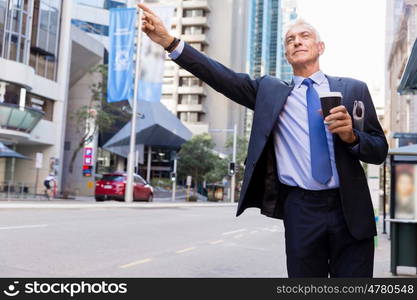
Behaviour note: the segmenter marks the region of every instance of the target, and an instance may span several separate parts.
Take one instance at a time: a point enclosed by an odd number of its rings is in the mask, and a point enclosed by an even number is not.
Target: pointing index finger
[[[138,3],[140,4],[137,4],[139,8],[140,8],[146,12],[154,16],[156,16],[156,14],[148,7],[144,4],[142,3]]]

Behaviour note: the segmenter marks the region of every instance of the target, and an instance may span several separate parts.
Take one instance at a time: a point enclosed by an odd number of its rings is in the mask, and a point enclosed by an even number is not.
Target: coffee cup
[[[339,92],[327,92],[323,93],[320,93],[320,99],[323,116],[323,120],[324,119],[329,115],[330,115],[330,110],[335,107],[340,106],[342,103],[342,94]],[[324,121],[325,124],[329,124],[332,122],[328,122]]]

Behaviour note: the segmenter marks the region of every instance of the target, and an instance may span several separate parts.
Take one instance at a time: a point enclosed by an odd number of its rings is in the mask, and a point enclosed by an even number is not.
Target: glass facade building
[[[289,25],[295,21],[298,17],[297,10],[297,4],[295,0],[283,0],[282,5],[280,12],[281,16],[280,18],[282,23],[282,39],[284,34],[285,34],[287,30]],[[281,43],[282,47],[281,56],[281,63],[280,78],[285,81],[290,82],[292,78],[293,73],[291,65],[287,61],[285,57],[285,52],[283,48],[283,40],[279,43]]]
[[[60,24],[61,8],[61,0],[0,0],[0,56],[6,59],[15,61],[32,66],[35,70],[36,74],[51,80],[56,80]]]
[[[281,66],[281,56],[282,48],[281,43],[282,27],[282,23],[280,19],[280,6],[281,0],[251,0],[250,5],[249,21],[248,54],[248,60],[249,72],[252,76],[257,77],[265,75],[280,76]]]

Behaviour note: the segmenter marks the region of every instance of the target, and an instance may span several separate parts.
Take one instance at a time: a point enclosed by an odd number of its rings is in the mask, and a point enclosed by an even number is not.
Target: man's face
[[[309,63],[312,63],[318,60],[320,55],[324,52],[324,42],[318,41],[318,38],[314,32],[310,27],[306,25],[300,24],[293,27],[288,31],[285,37],[285,55],[288,61],[293,67],[298,66]]]

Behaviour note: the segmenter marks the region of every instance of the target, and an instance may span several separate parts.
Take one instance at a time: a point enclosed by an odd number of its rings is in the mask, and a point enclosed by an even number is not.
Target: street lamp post
[[[233,132],[233,147],[232,158],[232,162],[236,167],[236,161],[237,141],[237,124],[234,124],[234,125],[233,129],[212,129],[208,131],[213,132]],[[231,173],[231,185],[230,202],[234,203],[235,195],[236,175],[236,172]]]
[[[137,8],[138,12],[137,27],[136,57],[135,79],[134,86],[134,96],[132,100],[132,111],[131,126],[130,143],[128,157],[127,175],[127,179],[125,195],[125,202],[133,202],[133,181],[134,165],[135,157],[136,135],[136,123],[138,107],[137,101],[138,95],[138,85],[140,78],[141,61],[140,57],[141,49],[141,41],[142,37],[141,30],[142,10]],[[143,0],[139,0],[138,3],[143,3]]]

